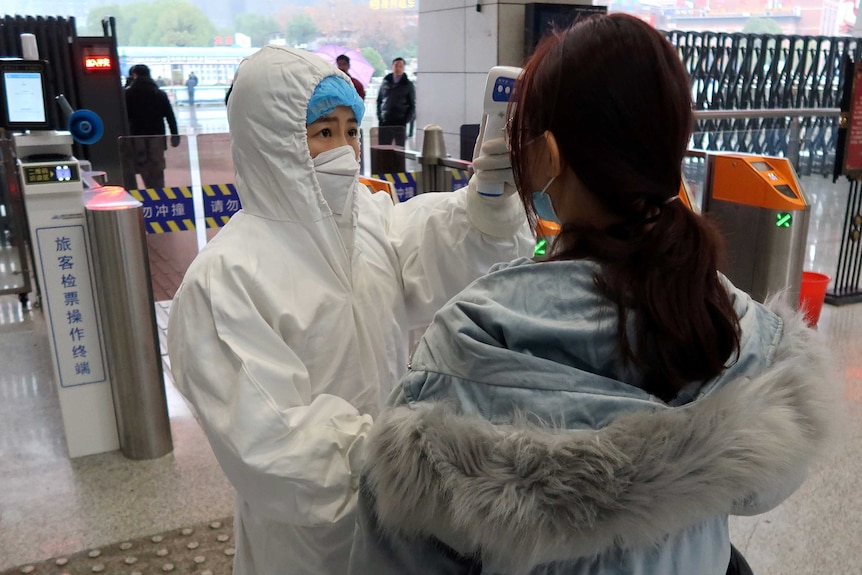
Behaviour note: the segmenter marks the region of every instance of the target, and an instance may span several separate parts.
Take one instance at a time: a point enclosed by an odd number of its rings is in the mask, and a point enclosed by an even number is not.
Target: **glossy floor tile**
[[[216,462],[202,431],[168,379],[166,388],[175,451],[157,460],[131,462],[118,452],[68,459],[43,314],[38,310],[23,312],[15,296],[0,297],[0,495],[0,570],[22,564],[231,515],[234,493]]]
[[[843,391],[845,413],[843,418],[841,434],[833,446],[824,452],[802,487],[779,507],[763,515],[747,518],[731,517],[731,539],[749,561],[757,575],[862,575],[862,523],[859,519],[862,515],[862,328],[862,304],[842,307],[825,306],[818,329],[827,337],[836,361],[836,372]]]

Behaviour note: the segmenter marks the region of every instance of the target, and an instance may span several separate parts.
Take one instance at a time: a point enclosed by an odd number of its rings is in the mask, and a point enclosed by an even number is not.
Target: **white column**
[[[523,66],[524,60],[524,17],[526,0],[421,0],[419,10],[419,25],[417,101],[417,146],[421,146],[422,138],[421,128],[431,123],[442,126],[447,152],[454,157],[460,153],[459,129],[462,124],[477,124],[481,122],[483,94],[488,71],[495,65]],[[591,4],[587,1],[553,0],[547,3],[567,4]]]
[[[468,0],[428,0],[420,3],[418,58],[419,65],[417,91],[417,129],[429,124],[442,126],[447,152],[455,157],[459,152],[459,129],[462,124],[480,123],[482,111],[482,95],[488,70],[497,63],[497,2],[483,4],[481,12],[477,12],[475,3]],[[416,138],[417,146],[421,146],[421,132]]]

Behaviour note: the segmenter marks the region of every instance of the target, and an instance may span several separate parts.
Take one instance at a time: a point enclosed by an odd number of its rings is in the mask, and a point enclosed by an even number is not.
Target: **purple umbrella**
[[[358,50],[347,48],[343,46],[335,45],[323,45],[311,52],[314,53],[335,65],[337,56],[344,54],[350,59],[350,65],[349,74],[354,78],[360,81],[364,87],[367,87],[374,73],[374,68]]]

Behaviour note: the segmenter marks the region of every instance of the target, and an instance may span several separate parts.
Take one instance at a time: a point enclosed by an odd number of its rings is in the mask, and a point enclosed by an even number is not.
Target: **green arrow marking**
[[[792,214],[788,213],[778,213],[776,220],[776,226],[781,227],[790,228],[792,221]]]
[[[547,254],[547,239],[540,239],[537,243],[534,252],[534,256],[545,255]]]

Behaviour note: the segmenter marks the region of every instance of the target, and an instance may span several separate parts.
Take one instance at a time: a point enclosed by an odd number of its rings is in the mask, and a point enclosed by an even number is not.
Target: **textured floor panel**
[[[233,542],[232,519],[226,518],[128,541],[123,541],[93,549],[88,549],[69,556],[57,557],[36,563],[24,565],[0,572],[0,575],[88,575],[94,573],[104,573],[108,575],[162,575],[166,573],[212,575],[230,575],[235,551]]]

